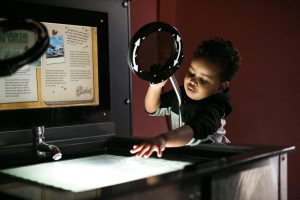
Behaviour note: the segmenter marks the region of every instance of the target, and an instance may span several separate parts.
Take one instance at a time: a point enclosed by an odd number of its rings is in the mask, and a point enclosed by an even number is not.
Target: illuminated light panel
[[[80,192],[113,185],[132,181],[182,169],[187,165],[191,164],[190,162],[174,161],[162,159],[150,158],[141,158],[110,155],[103,155],[81,158],[70,160],[47,163],[33,165],[2,170],[0,172],[42,184],[76,192]]]

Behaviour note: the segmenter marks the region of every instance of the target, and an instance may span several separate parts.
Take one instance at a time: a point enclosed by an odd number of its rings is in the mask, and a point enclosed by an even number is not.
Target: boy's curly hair
[[[221,71],[220,78],[222,82],[225,81],[230,81],[233,76],[240,66],[240,55],[238,51],[233,45],[230,41],[227,41],[222,38],[217,37],[217,38],[210,40],[203,41],[198,47],[194,53],[193,58],[193,59],[204,58],[220,67]]]

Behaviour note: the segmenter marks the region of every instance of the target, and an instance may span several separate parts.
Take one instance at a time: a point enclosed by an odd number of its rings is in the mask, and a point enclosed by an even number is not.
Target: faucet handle
[[[45,131],[44,126],[37,126],[39,127],[34,127],[33,130],[33,142],[36,144],[42,143],[44,140],[45,139],[44,134]]]
[[[45,131],[44,128],[44,126],[39,126],[34,128],[34,132],[39,135],[43,135]]]

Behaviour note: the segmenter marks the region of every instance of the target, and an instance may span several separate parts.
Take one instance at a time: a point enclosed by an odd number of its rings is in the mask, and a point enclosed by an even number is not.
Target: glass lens
[[[162,31],[158,31],[160,32],[155,32],[146,37],[141,43],[139,49],[138,47],[137,56],[137,63],[140,69],[147,72],[154,73],[158,73],[165,69],[164,68],[164,67],[169,67],[167,66],[166,65],[172,55],[174,42],[172,37],[168,32]]]
[[[13,58],[21,55],[34,46],[34,45],[37,41],[38,37],[37,33],[29,30],[19,29],[8,31],[4,31],[0,27],[0,60],[4,60]]]

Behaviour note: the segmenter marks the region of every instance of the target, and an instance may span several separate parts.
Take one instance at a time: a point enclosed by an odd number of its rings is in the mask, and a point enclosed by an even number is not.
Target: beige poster
[[[0,78],[0,103],[6,103],[25,102],[38,101],[37,84],[36,73],[36,69],[31,67],[26,66],[18,70],[14,75]]]
[[[14,74],[10,76],[0,77],[0,103],[6,103],[25,102],[38,101],[37,86],[36,71],[35,67],[41,65],[38,58],[37,62],[32,63],[21,68]],[[31,48],[36,40],[36,36],[33,32],[25,30],[16,30],[4,32],[0,31],[0,59],[9,59],[23,54],[27,50],[25,49]]]
[[[92,101],[94,97],[93,77],[92,42],[92,27],[59,24],[45,23],[45,24],[48,29],[50,37],[50,44],[42,60],[43,66],[41,70],[42,92],[42,97],[45,103],[50,104],[55,104],[76,102],[80,101],[81,102]]]
[[[99,105],[98,78],[98,47],[97,28],[85,26],[42,22],[48,30],[50,39],[50,43],[46,51],[42,57],[33,63],[23,67],[14,75],[0,78],[0,110],[20,109],[75,106],[90,105]],[[2,57],[6,57],[21,52],[15,52],[17,48],[13,48],[18,44],[9,45],[3,44],[2,47],[6,50]],[[1,43],[7,42],[5,37],[0,35]]]

